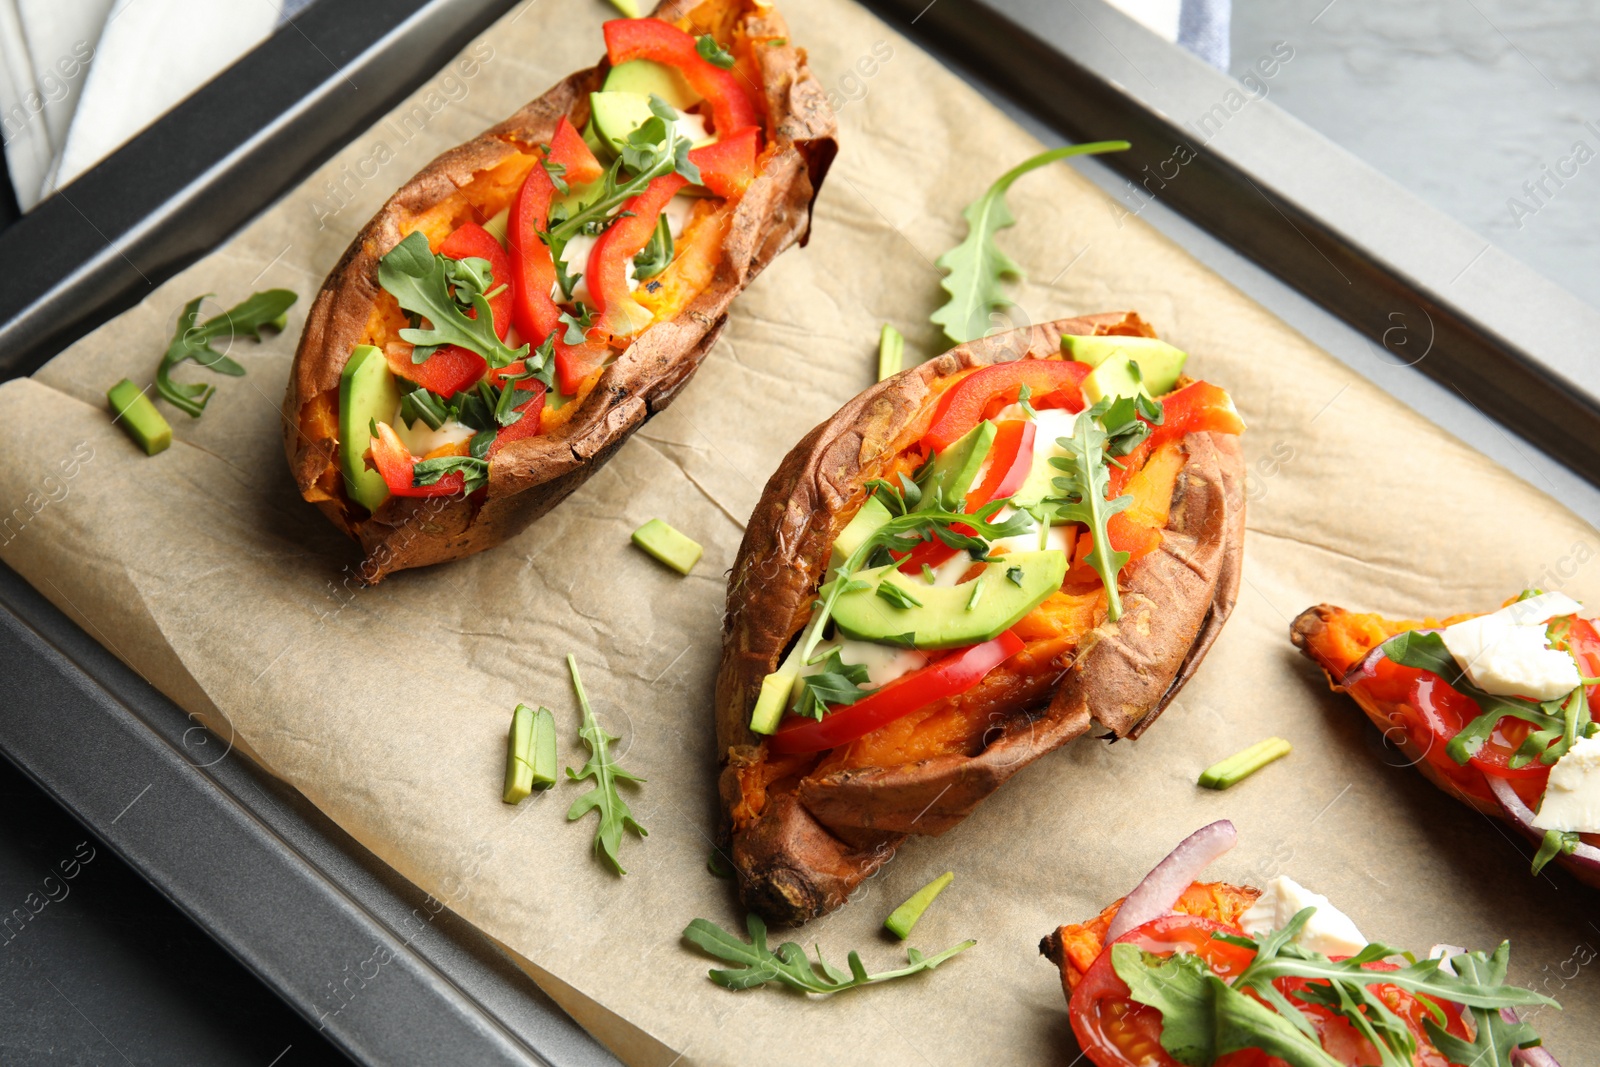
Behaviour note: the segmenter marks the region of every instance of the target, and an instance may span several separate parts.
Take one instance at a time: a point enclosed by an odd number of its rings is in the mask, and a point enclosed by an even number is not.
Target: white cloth
[[[1164,39],[1178,44],[1216,68],[1227,71],[1229,62],[1231,0],[1108,0],[1114,6]]]
[[[0,59],[5,65],[0,80],[0,115],[8,170],[20,205],[24,211],[90,168],[269,36],[280,20],[281,0],[0,0]]]

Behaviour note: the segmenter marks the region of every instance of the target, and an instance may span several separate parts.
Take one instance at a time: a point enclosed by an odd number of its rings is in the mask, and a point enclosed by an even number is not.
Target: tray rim
[[[346,70],[370,70],[403,53],[417,76],[388,83],[376,106],[341,89],[342,77],[284,62],[294,41],[281,32],[68,189],[74,200],[111,197],[140,167],[157,172],[145,215],[112,232],[99,250],[64,268],[22,304],[0,296],[0,382],[25,373],[215,245],[315,167],[439,67],[517,0],[402,0],[402,18],[381,33],[367,33]],[[118,743],[106,758],[117,765],[154,760],[213,817],[240,827],[239,855],[274,864],[279,885],[309,887],[320,900],[330,940],[353,945],[373,936],[389,937],[416,993],[402,997],[408,1020],[444,1018],[454,1063],[611,1062],[553,1003],[507,1006],[503,998],[524,996],[526,977],[459,918],[428,952],[401,943],[388,916],[409,910],[405,880],[280,793],[286,788],[246,761],[234,760],[227,780],[182,758],[186,713],[150,687],[9,569],[0,564],[0,662],[25,661],[46,691]],[[1331,306],[1309,270],[1332,255],[1370,283],[1364,289],[1439,315],[1478,362],[1478,376],[1441,379],[1598,485],[1600,464],[1517,424],[1529,395],[1567,390],[1559,426],[1600,432],[1600,398],[1572,384],[1571,368],[1544,359],[1556,322],[1600,325],[1600,314],[1505,254],[1488,247],[1470,266],[1510,295],[1472,315],[1444,296],[1439,264],[1412,261],[1360,240],[1361,222],[1348,198],[1322,211],[1312,191],[1258,159],[1247,142],[1258,136],[1326,163],[1451,249],[1475,236],[1267,102],[1218,141],[1171,206],[1370,338],[1383,332],[1354,305]],[[1115,69],[1116,56],[1161,57],[1180,92],[1216,93],[1236,83],[1134,24],[1101,0],[1059,6],[1046,0],[864,0],[864,5],[970,79],[988,82],[1053,128],[1084,140],[1121,135],[1104,123],[1138,118],[1151,136],[1176,129],[1170,109]],[[216,886],[179,882],[162,857],[125,833],[95,794],[93,776],[58,760],[35,722],[30,729],[0,727],[1,752],[316,1025],[316,1000],[294,980],[306,946],[248,936],[233,924]],[[301,93],[256,135],[231,144],[212,140],[191,174],[162,169],[153,161],[177,139],[202,128],[275,64],[281,68],[281,91]],[[1256,247],[1244,247],[1216,230],[1206,208],[1218,189],[1239,188],[1253,183],[1263,203],[1250,218],[1278,228]],[[335,1043],[362,1062],[403,1063],[420,1046],[415,1029],[384,1046],[382,1030],[351,1018],[328,1028]],[[48,228],[72,223],[79,206],[59,197],[0,235],[0,253],[35,243]],[[295,22],[319,39],[344,23],[330,12],[371,19],[384,0],[351,0],[346,4],[314,4]],[[1483,366],[1511,367],[1524,396],[1483,395]],[[184,227],[185,241],[162,240],[156,221],[209,213],[207,224]],[[1534,331],[1501,304],[1518,301],[1552,312]],[[1049,66],[1065,89],[1051,97],[1023,77]],[[244,173],[290,141],[300,145],[267,174]],[[1134,152],[1106,162],[1135,176],[1151,158]],[[95,287],[104,291],[67,319],[60,310]],[[950,59],[960,54],[991,57],[986,71]],[[1094,38],[1111,42],[1115,56],[1089,47]],[[1094,34],[1070,32],[1075,19],[1094,27]],[[1005,63],[992,62],[997,44],[1009,48]],[[416,46],[431,33],[434,48]]]

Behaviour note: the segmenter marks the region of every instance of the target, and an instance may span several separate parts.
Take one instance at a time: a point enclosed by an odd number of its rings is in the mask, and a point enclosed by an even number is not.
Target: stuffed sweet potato
[[[1130,312],[1059,321],[966,344],[868,389],[797,444],[764,489],[731,573],[716,699],[722,803],[744,901],[774,920],[798,924],[836,907],[910,835],[943,833],[1018,770],[1099,722],[1118,738],[1139,736],[1194,672],[1235,604],[1243,536],[1241,423],[1222,389],[1179,377],[1184,357]],[[1111,552],[1095,551],[1102,532]]]
[[[1204,869],[1234,845],[1233,824],[1220,820],[1191,834],[1126,896],[1089,921],[1063,925],[1040,941],[1040,952],[1058,967],[1078,1048],[1094,1067],[1177,1067],[1181,1063],[1205,1063],[1225,1067],[1270,1064],[1404,1064],[1410,1067],[1559,1067],[1529,1023],[1515,1014],[1518,1007],[1560,1006],[1542,994],[1506,983],[1509,942],[1490,953],[1437,944],[1424,959],[1403,959],[1396,948],[1368,942],[1354,922],[1326,898],[1279,874],[1264,889],[1197,880]]]
[[[812,202],[836,149],[834,120],[822,91],[775,9],[754,0],[708,0],[663,10],[661,17],[607,22],[605,61],[572,75],[500,125],[439,157],[398,191],[358,236],[333,270],[311,309],[292,369],[283,409],[287,457],[301,494],[362,545],[364,580],[481,551],[516,534],[578,487],[649,417],[672,400],[716,341],[734,297],[782,250],[807,237]]]
[[[1492,613],[1435,620],[1394,620],[1323,604],[1303,612],[1291,625],[1291,642],[1322,669],[1332,690],[1349,695],[1408,761],[1443,791],[1478,811],[1508,821],[1539,848],[1532,865],[1535,874],[1554,858],[1585,882],[1600,887],[1600,731],[1592,716],[1600,707],[1600,688],[1584,682],[1600,675],[1600,627],[1578,614],[1583,607],[1563,594],[1529,592]]]

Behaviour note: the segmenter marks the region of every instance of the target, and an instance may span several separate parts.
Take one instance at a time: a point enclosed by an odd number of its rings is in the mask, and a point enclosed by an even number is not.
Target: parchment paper
[[[1436,792],[1380,742],[1353,704],[1331,697],[1286,640],[1290,617],[1319,600],[1402,615],[1489,608],[1534,579],[1600,606],[1593,531],[1568,511],[1379,393],[1062,166],[1025,177],[1010,196],[1019,224],[1002,242],[1027,271],[1017,321],[1132,307],[1192,355],[1191,372],[1228,386],[1249,423],[1250,524],[1240,607],[1198,676],[1145,739],[1109,746],[1088,737],[1037,763],[945,838],[914,841],[842,911],[802,932],[837,959],[859,947],[875,970],[905,959],[877,930],[892,905],[947,868],[957,879],[917,927],[913,943],[931,952],[970,935],[980,944],[933,974],[820,1002],[772,989],[732,994],[705,979],[708,961],[678,938],[694,916],[739,924],[729,885],[704,872],[716,820],[711,702],[726,570],[764,481],[796,439],[872,380],[878,324],[894,321],[924,357],[944,348],[926,318],[941,299],[932,260],[961,237],[960,207],[1038,145],[951,74],[844,0],[813,0],[785,12],[840,109],[843,150],[820,200],[811,247],[789,252],[738,301],[725,337],[689,389],[571,499],[516,540],[475,558],[359,588],[352,548],[294,493],[279,446],[277,409],[301,317],[349,239],[389,193],[439,151],[469,137],[598,55],[606,6],[593,0],[549,0],[517,8],[433,82],[220,249],[26,379],[0,387],[0,502],[8,511],[0,557],[163,691],[216,727],[232,759],[247,753],[295,786],[379,856],[514,952],[566,1007],[631,1063],[1072,1063],[1076,1057],[1055,972],[1035,951],[1040,936],[1120,896],[1181,836],[1215,817],[1233,818],[1243,841],[1213,875],[1257,884],[1281,870],[1334,898],[1370,936],[1421,950],[1439,941],[1487,947],[1511,937],[1515,980],[1548,989],[1568,1006],[1537,1017],[1554,1052],[1580,1064],[1600,1042],[1592,895],[1558,872],[1533,879],[1521,841]],[[285,336],[232,348],[250,376],[225,380],[202,421],[168,410],[178,442],[156,459],[143,457],[106,415],[104,391],[123,375],[147,382],[184,300],[207,291],[229,304],[270,285],[301,292]],[[569,783],[513,809],[499,802],[506,728],[516,701],[550,705],[562,726],[562,760],[581,766],[577,711],[561,660],[572,650],[625,765],[650,779],[631,801],[651,837],[624,843],[625,879],[591,858],[592,821],[568,826]],[[1227,793],[1202,792],[1193,782],[1205,765],[1271,733],[1291,739],[1295,754]],[[629,531],[657,515],[704,543],[705,559],[682,579],[629,546]],[[337,960],[328,973],[327,1013],[383,996],[382,976]]]

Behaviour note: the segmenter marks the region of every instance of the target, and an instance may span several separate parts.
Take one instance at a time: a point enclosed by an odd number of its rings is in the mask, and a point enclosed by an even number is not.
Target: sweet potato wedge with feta
[[[1009,505],[1049,488],[1065,440],[1050,433],[1100,433],[1097,419],[1081,415],[1089,366],[1063,356],[1063,339],[1106,338],[1135,348],[1154,332],[1132,312],[1063,320],[974,341],[871,387],[802,439],[772,476],[755,510],[731,573],[716,699],[722,805],[744,902],[775,921],[799,924],[837,907],[912,834],[941,835],[1020,769],[1100,722],[1115,738],[1139,737],[1191,677],[1231,612],[1238,587],[1243,537],[1241,424],[1221,389],[1173,375],[1154,425],[1123,426],[1125,451],[1116,465],[1096,460],[1098,495],[1120,502],[1107,528],[1111,546],[1129,553],[1110,594],[1097,569],[1089,525],[1057,517],[1042,531]],[[830,578],[868,513],[890,499],[880,532],[914,525],[943,505],[943,533],[923,532],[884,555],[869,543],[856,554],[877,556],[877,569],[841,572],[852,586],[879,586],[840,592],[831,619],[814,626]],[[861,637],[880,615],[890,630],[917,622],[924,632]],[[985,564],[949,548],[946,537],[989,554]],[[982,528],[995,540],[962,540],[961,531]],[[953,597],[959,601],[948,618],[928,614]],[[937,642],[926,636],[941,625],[951,631]],[[837,648],[820,643],[829,625]]]
[[[1600,674],[1600,627],[1578,614],[1583,606],[1559,593],[1528,592],[1492,613],[1419,620],[1395,620],[1324,604],[1303,611],[1291,624],[1290,641],[1321,668],[1332,690],[1349,696],[1407,761],[1444,792],[1475,810],[1507,821],[1539,848],[1532,863],[1535,873],[1553,859],[1590,885],[1600,886],[1600,823],[1583,797],[1600,758],[1600,732],[1593,715],[1600,707],[1600,688],[1583,682]]]
[[[499,125],[439,157],[400,189],[358,235],[329,276],[308,315],[283,404],[286,455],[300,493],[362,546],[364,581],[489,549],[519,532],[578,487],[683,386],[716,341],[735,297],[784,249],[807,238],[812,203],[836,150],[836,124],[822,90],[776,9],[755,0],[707,0],[659,8],[657,17],[606,23],[606,60],[570,76]]]

